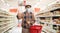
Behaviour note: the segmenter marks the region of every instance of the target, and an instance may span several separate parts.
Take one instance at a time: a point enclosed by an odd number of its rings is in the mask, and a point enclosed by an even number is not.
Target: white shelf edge
[[[0,24],[0,25],[9,24],[7,23],[12,23],[14,21],[10,21],[6,23],[4,23],[4,22]]]
[[[0,16],[9,17],[14,17],[12,16],[0,15]]]
[[[14,23],[10,24],[2,28],[3,30],[5,28],[13,25],[13,24]]]
[[[15,27],[16,23],[15,25],[10,25],[12,26],[3,31],[4,32],[8,30],[10,28],[11,28]]]
[[[55,32],[55,30],[51,31],[53,30],[48,30],[48,27],[44,27],[43,30],[44,28],[46,32],[50,31],[48,32]],[[47,29],[48,31],[46,31]]]
[[[38,17],[49,17],[60,16],[60,15],[53,15],[49,16],[35,16]]]
[[[45,23],[55,25],[60,25],[60,24],[56,24],[47,22],[41,22],[43,23],[47,24]]]

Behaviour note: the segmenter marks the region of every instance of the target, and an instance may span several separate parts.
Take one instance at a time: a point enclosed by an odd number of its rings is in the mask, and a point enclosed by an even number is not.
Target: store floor
[[[8,32],[10,33],[22,33],[22,27],[14,27],[13,29]],[[42,33],[44,33],[43,31]]]
[[[22,33],[22,27],[14,27],[13,29],[8,32],[10,33]]]
[[[22,33],[22,28],[20,23],[17,24],[19,25],[13,28],[9,31],[7,32],[12,33]],[[46,33],[44,32],[43,32],[43,28],[42,28],[42,32],[40,33]],[[37,23],[34,24],[37,25]]]

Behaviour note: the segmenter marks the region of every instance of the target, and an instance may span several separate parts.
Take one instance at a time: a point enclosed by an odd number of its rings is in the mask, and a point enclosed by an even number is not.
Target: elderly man
[[[34,24],[35,22],[34,14],[31,12],[31,5],[26,5],[25,7],[26,11],[21,14],[22,15],[18,17],[21,18],[22,18],[22,33],[29,33],[29,30],[30,26]]]

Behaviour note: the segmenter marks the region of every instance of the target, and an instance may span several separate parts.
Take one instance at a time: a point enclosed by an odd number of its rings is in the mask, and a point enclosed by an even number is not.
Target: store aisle
[[[11,28],[13,29],[7,32],[11,33],[22,33],[22,27],[21,26],[16,26],[18,27]],[[45,33],[43,31],[40,33]]]
[[[22,27],[17,27],[13,28],[13,29],[8,32],[10,33],[22,33]],[[42,33],[44,33],[43,31]]]

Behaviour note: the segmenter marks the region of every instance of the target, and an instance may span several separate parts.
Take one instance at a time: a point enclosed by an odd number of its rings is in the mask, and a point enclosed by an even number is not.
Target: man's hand
[[[30,21],[27,21],[27,24],[30,24]]]

